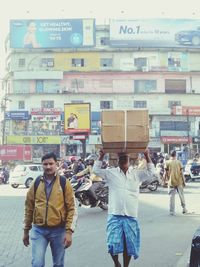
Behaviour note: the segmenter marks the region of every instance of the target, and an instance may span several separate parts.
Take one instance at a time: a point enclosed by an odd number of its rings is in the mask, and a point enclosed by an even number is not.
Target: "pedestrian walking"
[[[25,204],[24,231],[23,242],[25,246],[29,246],[29,231],[31,230],[30,236],[32,243],[32,267],[45,267],[45,255],[48,244],[50,244],[53,262],[53,266],[64,267],[64,262],[65,248],[71,247],[72,241],[72,233],[74,232],[77,216],[77,212],[75,202],[74,193],[69,181],[56,173],[57,165],[57,159],[55,153],[50,153],[42,156],[42,163],[44,171],[43,175],[38,177],[31,186],[27,194]]]
[[[147,180],[152,178],[155,172],[155,168],[151,160],[148,149],[143,153],[147,162],[146,167],[142,169],[133,168],[133,166],[129,166],[129,158],[127,154],[123,153],[119,154],[118,163],[118,167],[103,169],[101,168],[103,159],[105,154],[103,150],[100,150],[99,156],[99,160],[95,161],[93,172],[107,181],[109,188],[109,202],[107,226],[107,239],[108,251],[112,258],[115,267],[122,267],[118,259],[118,254],[123,253],[123,266],[128,267],[132,256],[137,259],[139,255],[140,243],[140,231],[139,224],[137,219],[138,215],[138,206],[139,186],[141,181]]]
[[[168,191],[170,198],[170,203],[169,207],[170,211],[170,215],[175,215],[175,198],[176,192],[178,193],[180,200],[182,208],[182,212],[183,214],[187,213],[186,205],[185,201],[184,192],[185,182],[183,172],[183,168],[182,164],[176,157],[176,152],[174,149],[170,154],[171,158],[167,161],[166,160],[165,166],[166,176],[168,179]]]

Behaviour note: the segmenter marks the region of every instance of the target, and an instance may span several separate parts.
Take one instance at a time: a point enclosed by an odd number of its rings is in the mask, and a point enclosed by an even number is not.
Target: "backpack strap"
[[[65,190],[66,182],[66,178],[63,176],[58,177],[60,178],[60,183],[63,193],[63,198],[65,201]]]
[[[40,180],[42,176],[39,176],[35,179],[34,184],[34,197],[35,199],[36,192],[40,182]]]
[[[64,176],[59,176],[60,182],[61,187],[63,192],[63,198],[65,201],[65,193],[66,179]],[[34,184],[34,196],[35,198],[36,192],[38,187],[42,176],[39,176],[35,179]]]

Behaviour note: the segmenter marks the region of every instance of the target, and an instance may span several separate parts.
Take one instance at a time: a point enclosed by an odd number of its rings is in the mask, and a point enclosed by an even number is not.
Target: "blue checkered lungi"
[[[133,256],[135,260],[139,257],[140,241],[140,229],[137,220],[133,217],[117,215],[108,215],[107,226],[107,238],[108,252],[112,255],[116,255],[120,253],[123,253],[124,249],[124,242],[126,242],[127,252],[129,256]]]

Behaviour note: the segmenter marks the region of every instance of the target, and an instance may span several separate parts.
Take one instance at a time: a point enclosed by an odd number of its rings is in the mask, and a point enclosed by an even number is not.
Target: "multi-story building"
[[[40,28],[39,38],[45,43],[36,47],[24,46],[15,40],[21,39],[22,31],[17,28],[19,24],[23,25],[26,21],[11,21],[10,39],[7,40],[7,47],[8,55],[6,63],[7,73],[4,83],[7,98],[11,101],[4,120],[4,143],[9,145],[13,144],[22,145],[32,145],[33,157],[38,158],[46,151],[53,150],[58,154],[62,156],[77,152],[78,140],[86,137],[75,135],[70,137],[65,135],[63,127],[65,103],[91,103],[91,134],[86,138],[89,150],[91,144],[100,144],[100,112],[104,109],[123,109],[144,108],[149,110],[150,122],[150,141],[149,145],[153,150],[167,152],[173,148],[189,147],[191,151],[198,151],[200,139],[200,43],[194,42],[184,44],[183,39],[178,38],[178,29],[186,30],[186,21],[191,27],[197,24],[196,20],[185,21],[181,20],[172,20],[122,21],[110,21],[110,25],[95,25],[95,20],[77,20],[57,20],[47,21],[39,20],[35,22]],[[62,23],[66,27],[70,28],[73,34],[73,43],[69,44],[69,40],[63,45],[64,35],[58,33]],[[73,30],[78,25],[84,29],[82,33],[83,38],[82,43],[79,35],[80,28]],[[41,36],[48,33],[49,41],[43,40]],[[150,22],[150,27],[145,31],[140,31]],[[140,39],[135,35],[141,33]],[[138,25],[142,24],[134,29],[133,25]],[[52,44],[55,39],[59,42]],[[151,30],[156,25],[153,33]]]

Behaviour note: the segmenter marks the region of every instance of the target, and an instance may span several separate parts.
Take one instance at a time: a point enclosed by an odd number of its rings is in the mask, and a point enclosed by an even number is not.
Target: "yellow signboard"
[[[64,104],[64,130],[65,134],[80,133],[84,133],[88,134],[90,131],[90,103],[77,103],[73,104],[69,103],[70,104]]]
[[[7,144],[61,144],[61,140],[60,136],[7,136]]]

